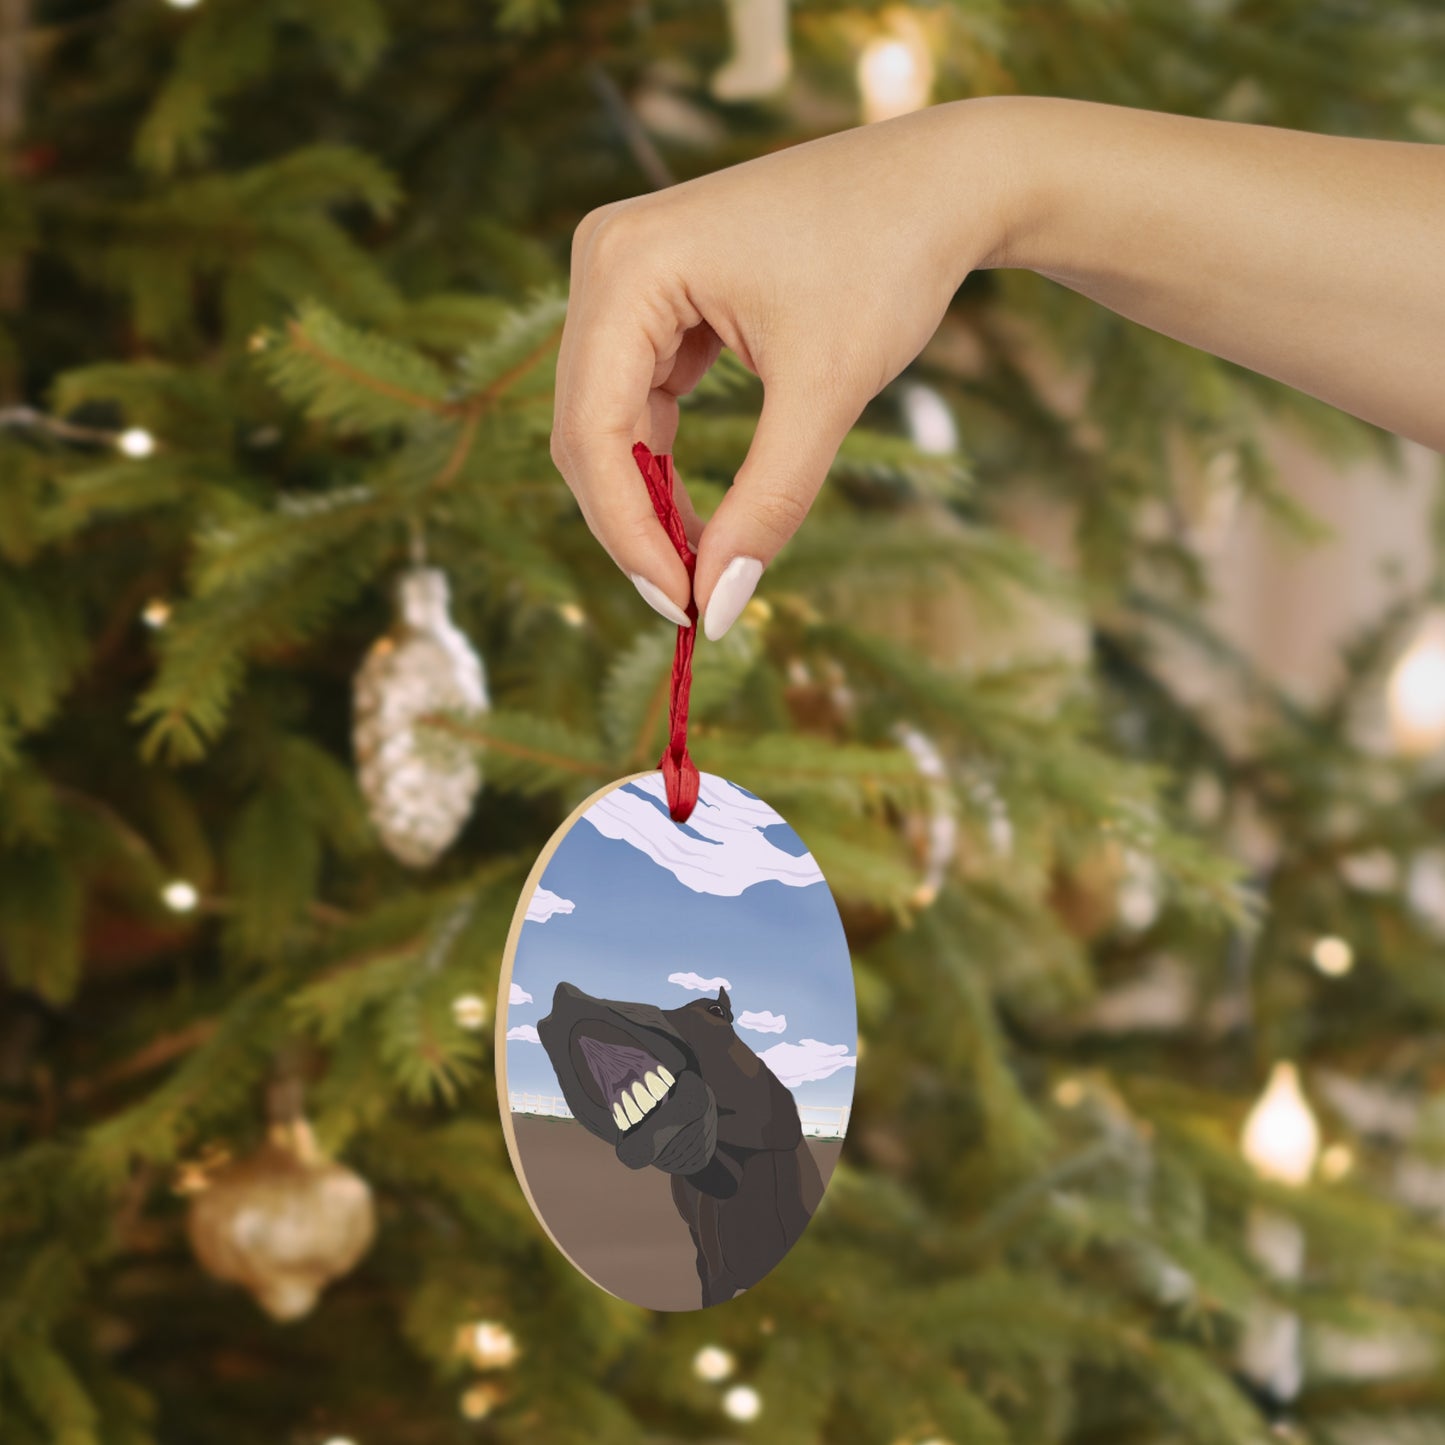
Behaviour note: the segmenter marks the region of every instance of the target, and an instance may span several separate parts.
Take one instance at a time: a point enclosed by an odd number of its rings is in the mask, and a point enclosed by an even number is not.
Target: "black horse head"
[[[799,1116],[791,1094],[734,1030],[732,1006],[726,990],[668,1011],[643,1003],[599,999],[564,981],[556,987],[551,1012],[536,1026],[571,1111],[586,1128],[615,1147],[618,1159],[633,1170],[652,1165],[674,1175],[701,1176],[712,1193],[728,1193],[734,1170],[714,1166],[720,1144],[730,1151],[793,1148],[801,1139]]]

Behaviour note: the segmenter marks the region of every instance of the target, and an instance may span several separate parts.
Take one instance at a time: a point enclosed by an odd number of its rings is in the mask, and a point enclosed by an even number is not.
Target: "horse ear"
[[[729,997],[725,988],[720,987],[718,993],[717,1002],[730,1011],[731,1006]]]

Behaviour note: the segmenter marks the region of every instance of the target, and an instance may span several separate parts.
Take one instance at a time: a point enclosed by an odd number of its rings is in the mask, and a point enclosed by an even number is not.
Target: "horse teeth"
[[[665,1087],[670,1089],[675,1082],[675,1077],[665,1066],[659,1065],[657,1071],[660,1078]]]
[[[660,1101],[666,1097],[667,1087],[656,1072],[649,1070],[644,1077],[644,1082],[653,1099]]]
[[[639,1108],[645,1113],[656,1107],[656,1100],[649,1092],[642,1082],[636,1082],[632,1087],[632,1094],[635,1098]]]
[[[644,1115],[630,1092],[624,1091],[622,1095],[622,1105],[631,1124],[639,1123]]]
[[[629,1121],[625,1112],[620,1102],[614,1104],[613,1109],[614,1119],[620,1131],[626,1131],[629,1126]]]

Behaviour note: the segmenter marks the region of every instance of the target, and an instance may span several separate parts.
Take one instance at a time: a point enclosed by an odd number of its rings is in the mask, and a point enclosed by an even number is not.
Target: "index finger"
[[[687,625],[686,608],[692,588],[685,568],[658,521],[630,452],[635,440],[652,441],[650,399],[655,385],[669,374],[687,329],[686,318],[670,315],[670,309],[635,282],[623,285],[611,267],[589,267],[586,275],[576,275],[559,353],[551,456],[576,497],[589,528],[651,606],[679,625]]]

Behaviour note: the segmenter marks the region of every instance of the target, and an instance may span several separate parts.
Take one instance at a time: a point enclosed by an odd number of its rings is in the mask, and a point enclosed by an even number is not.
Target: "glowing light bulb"
[[[901,389],[900,402],[906,427],[912,441],[919,451],[927,455],[951,455],[959,450],[959,435],[954,417],[943,397],[935,389],[911,382]]]
[[[1437,751],[1445,742],[1445,620],[1435,617],[1427,621],[1391,671],[1387,686],[1387,704],[1391,734],[1397,750],[1406,756],[1421,757]]]
[[[356,1445],[355,1441],[349,1437],[336,1436],[329,1438],[323,1445]]]
[[[489,1010],[485,999],[475,994],[460,995],[452,1001],[453,1018],[459,1028],[470,1031],[478,1030],[484,1026],[488,1017]]]
[[[1076,1078],[1065,1078],[1056,1084],[1053,1094],[1056,1103],[1061,1107],[1067,1109],[1074,1109],[1084,1100],[1084,1085]]]
[[[165,0],[172,8],[183,9],[194,8],[201,0]]]
[[[464,1418],[473,1421],[479,1421],[488,1417],[496,1402],[493,1391],[484,1383],[469,1388],[460,1396],[459,1409]]]
[[[762,1401],[757,1391],[750,1386],[738,1385],[728,1390],[723,1400],[723,1410],[732,1419],[742,1422],[749,1422],[758,1418],[762,1408]]]
[[[1311,1175],[1320,1147],[1319,1126],[1301,1090],[1296,1065],[1280,1061],[1273,1067],[1267,1087],[1247,1118],[1242,1135],[1242,1150],[1246,1159],[1263,1178],[1294,1186],[1304,1185]]]
[[[859,58],[857,73],[865,121],[872,122],[893,118],[924,108],[928,103],[933,81],[933,62],[927,46],[919,30],[900,21],[891,34],[877,37],[866,46]]]
[[[718,1346],[709,1345],[700,1349],[694,1357],[693,1364],[694,1373],[701,1379],[710,1382],[719,1382],[726,1379],[733,1373],[735,1366],[735,1359],[729,1351]]]
[[[1331,977],[1339,977],[1349,973],[1354,964],[1354,951],[1347,941],[1339,937],[1325,936],[1317,940],[1312,949],[1311,956],[1315,967],[1322,973]]]
[[[155,451],[156,443],[151,433],[143,428],[133,427],[122,431],[116,439],[116,447],[126,456],[137,459],[148,457]]]
[[[159,629],[165,626],[170,619],[172,610],[170,605],[164,598],[154,598],[149,601],[142,610],[141,616],[144,623],[154,629]]]
[[[1336,1181],[1346,1176],[1354,1167],[1355,1155],[1348,1145],[1337,1143],[1327,1147],[1322,1154],[1320,1160],[1320,1172],[1329,1181]]]
[[[508,1328],[496,1321],[479,1321],[467,1327],[465,1332],[466,1352],[478,1368],[486,1369],[507,1368],[515,1362],[520,1353],[516,1339]]]
[[[571,627],[578,628],[582,627],[586,621],[586,615],[584,611],[578,604],[571,602],[559,604],[557,610],[559,615],[564,622]]]
[[[161,898],[167,908],[178,913],[185,913],[195,910],[199,901],[199,893],[195,886],[186,880],[176,879],[166,884],[161,891]]]

